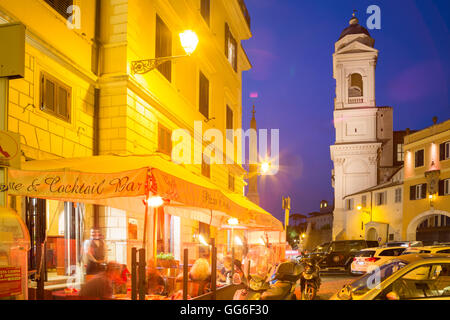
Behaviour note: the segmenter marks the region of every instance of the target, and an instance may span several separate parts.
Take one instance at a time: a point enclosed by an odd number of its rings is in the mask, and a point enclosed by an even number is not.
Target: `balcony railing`
[[[249,29],[251,29],[251,19],[245,3],[244,0],[238,0],[238,2],[240,6],[242,12],[247,23]]]
[[[363,103],[364,101],[362,97],[357,97],[359,98],[349,98],[348,101],[349,104],[356,104]]]

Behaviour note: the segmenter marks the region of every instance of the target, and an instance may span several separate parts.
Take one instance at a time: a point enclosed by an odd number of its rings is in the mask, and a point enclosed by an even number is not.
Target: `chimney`
[[[406,135],[409,135],[410,133],[410,128],[406,128]]]

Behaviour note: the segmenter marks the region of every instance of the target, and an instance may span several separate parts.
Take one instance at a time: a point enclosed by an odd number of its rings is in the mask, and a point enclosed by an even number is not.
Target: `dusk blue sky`
[[[335,81],[332,77],[332,56],[334,45],[343,29],[347,27],[352,13],[356,8],[360,24],[366,26],[367,7],[374,4],[381,8],[381,30],[369,30],[379,52],[376,74],[376,97],[378,106],[392,106],[394,110],[394,130],[422,129],[431,125],[433,116],[437,116],[439,123],[450,118],[449,78],[450,70],[450,0],[397,0],[393,1],[335,0],[245,0],[251,16],[253,38],[242,43],[253,66],[252,70],[245,72],[243,76],[243,127],[248,128],[251,116],[251,106],[255,103],[258,128],[280,128],[280,172],[275,176],[261,177],[259,183],[260,205],[284,222],[280,197],[289,195],[292,199],[292,213],[307,213],[319,210],[319,202],[323,199],[333,202],[333,189],[331,185],[331,171],[333,166],[330,156],[329,146],[334,143],[335,136],[333,124],[333,100],[335,96]],[[249,98],[252,92],[258,92],[258,98]]]

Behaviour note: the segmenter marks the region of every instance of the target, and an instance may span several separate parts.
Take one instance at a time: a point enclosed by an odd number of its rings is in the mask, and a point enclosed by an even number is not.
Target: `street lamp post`
[[[190,56],[195,50],[198,44],[199,40],[195,32],[191,30],[187,30],[179,34],[181,45],[187,54],[183,55],[163,57],[159,57],[154,59],[149,59],[133,61],[131,63],[131,70],[132,74],[143,74],[147,73],[156,68],[160,65],[168,61],[176,59]]]

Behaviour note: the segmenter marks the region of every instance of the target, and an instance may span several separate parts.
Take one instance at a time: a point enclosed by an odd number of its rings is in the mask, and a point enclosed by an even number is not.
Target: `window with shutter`
[[[426,198],[427,190],[427,184],[422,184],[421,187],[422,185],[421,190],[421,199],[425,199]]]
[[[401,202],[402,196],[402,190],[401,188],[397,188],[396,190],[395,188],[395,202],[397,203]]]
[[[168,57],[172,55],[172,34],[167,26],[157,14],[156,19],[156,35],[155,40],[156,38],[155,49],[155,57],[158,58],[164,57]],[[171,72],[172,70],[171,65],[171,61],[168,61],[156,67],[160,72],[170,83],[171,79]]]
[[[442,159],[440,160],[446,160],[450,159],[450,141],[448,142],[446,142],[442,144],[441,143],[442,149],[440,152],[440,158],[442,155]]]
[[[208,178],[212,177],[211,176],[210,163],[209,159],[210,160],[207,156],[203,155],[202,160],[202,165],[201,169],[202,175]],[[205,160],[206,157],[208,161],[208,164]]]
[[[201,6],[200,11],[203,18],[209,27],[210,25],[210,0],[201,0]]]
[[[367,205],[367,197],[365,194],[363,197],[362,195],[362,199],[361,204],[363,208],[364,206],[364,209]]]
[[[415,167],[422,167],[424,164],[424,149],[415,152]]]
[[[73,5],[73,0],[43,0],[49,5],[56,11],[65,18],[67,19],[68,18],[71,16],[71,13],[67,13],[69,7]]]
[[[206,117],[208,120],[209,118],[209,81],[201,71],[200,70],[199,83],[199,109],[200,113]]]
[[[233,140],[234,135],[232,130],[234,129],[233,122],[234,121],[233,116],[233,112],[231,108],[227,105],[226,108],[226,130],[227,128],[226,135],[228,140],[231,141]]]
[[[229,190],[234,192],[235,190],[235,177],[230,173],[229,172],[228,181],[228,186]]]
[[[236,70],[237,72],[237,42],[231,33],[229,26],[226,22],[225,25],[225,54],[228,60],[232,66],[235,72]]]
[[[446,179],[444,180],[440,180],[439,183],[439,195],[442,196],[446,195],[450,195],[450,179]]]
[[[446,156],[445,152],[446,147],[446,143],[441,143],[439,146],[439,160],[441,161],[445,160],[445,156]]]
[[[354,204],[354,200],[353,198],[351,199],[347,199],[346,202],[346,209],[349,210],[353,210]]]
[[[410,200],[416,200],[416,193],[415,186],[410,186]]]
[[[397,162],[403,162],[404,160],[403,144],[397,144]]]
[[[162,125],[158,123],[158,151],[167,155],[171,156],[172,152],[172,144],[171,131]]]
[[[378,192],[380,193],[376,193],[376,202],[377,206],[380,206],[385,204],[386,200],[386,192]]]
[[[40,101],[40,109],[61,119],[65,121],[70,122],[71,116],[71,88],[55,78],[42,71],[41,76]]]

